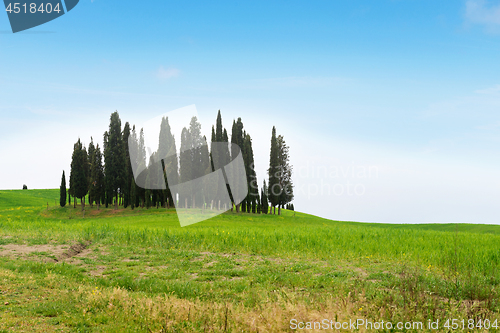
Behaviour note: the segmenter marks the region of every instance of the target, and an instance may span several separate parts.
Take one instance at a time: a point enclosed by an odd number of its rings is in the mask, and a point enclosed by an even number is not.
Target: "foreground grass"
[[[304,214],[288,212],[283,216],[226,213],[210,220],[181,229],[174,212],[161,209],[120,210],[87,208],[85,220],[78,208],[45,207],[48,199],[58,195],[56,190],[42,190],[35,196],[26,191],[0,192],[0,199],[9,198],[8,203],[0,201],[0,245],[17,249],[33,249],[46,244],[65,247],[79,242],[89,247],[75,256],[61,259],[49,251],[32,251],[20,255],[9,253],[0,258],[0,329],[22,331],[151,331],[156,332],[235,331],[290,331],[290,320],[311,321],[327,318],[336,321],[364,318],[374,321],[420,321],[452,319],[500,319],[498,289],[500,236],[495,226],[476,227],[471,231],[449,225],[452,231],[439,231],[442,225],[411,226],[363,224],[332,221]],[[25,194],[35,198],[32,205],[21,205]]]

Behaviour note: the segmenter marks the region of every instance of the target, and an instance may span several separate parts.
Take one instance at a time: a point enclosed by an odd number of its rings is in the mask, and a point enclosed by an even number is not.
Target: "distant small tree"
[[[66,205],[66,196],[67,198],[66,187],[65,174],[64,170],[63,170],[61,182],[60,189],[60,206],[63,207]]]
[[[28,189],[27,185],[24,184],[23,186],[23,190],[27,190]]]

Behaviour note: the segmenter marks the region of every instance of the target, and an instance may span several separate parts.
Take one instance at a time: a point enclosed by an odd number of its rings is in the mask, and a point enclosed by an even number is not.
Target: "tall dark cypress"
[[[92,207],[93,205],[94,199],[90,190],[91,188],[92,183],[92,179],[91,177],[93,160],[95,157],[95,147],[93,142],[93,138],[91,136],[91,139],[87,153],[88,166],[87,171],[87,178],[89,191],[88,194],[89,203]]]
[[[158,152],[158,157],[162,160],[160,164],[161,166],[158,171],[157,179],[164,179],[166,186],[166,190],[159,192],[161,196],[162,206],[164,203],[167,208],[174,205],[174,198],[177,193],[172,193],[171,186],[177,184],[179,176],[178,163],[178,157],[176,149],[175,139],[171,131],[171,128],[167,117],[162,118],[159,141]],[[169,179],[170,181],[173,184],[169,184]]]
[[[238,155],[240,148],[242,151],[243,147],[244,140],[243,133],[243,124],[240,117],[238,120],[233,122],[231,139],[231,143],[235,144],[238,146],[231,145],[231,156],[233,159]],[[233,187],[237,188],[243,185],[240,182],[239,175],[232,175],[233,179]],[[236,204],[234,201],[233,203],[235,206],[237,214],[240,210],[241,203]]]
[[[121,128],[121,121],[118,112],[111,113],[107,142],[104,152],[106,181],[108,186],[108,192],[110,196],[115,198],[115,210],[118,206],[120,193],[123,192],[126,172],[125,161],[125,151],[123,146],[123,142]]]
[[[104,174],[102,162],[102,156],[99,144],[97,144],[93,151],[93,155],[92,159],[90,180],[91,179],[89,190],[89,196],[92,202],[95,202],[99,210],[104,194],[105,187],[104,180]]]
[[[221,142],[227,143],[227,144],[223,146],[222,152],[221,165],[227,165],[231,160],[231,153],[229,149],[229,142],[227,130],[224,127],[222,136],[222,140]],[[225,189],[231,198],[231,192],[230,188],[228,184],[226,184],[226,187]],[[231,211],[233,211],[233,207],[231,204],[231,202],[227,202],[227,206],[231,206]],[[230,177],[232,175],[228,174],[225,176]],[[225,206],[226,203],[221,203]]]
[[[122,142],[124,153],[125,172],[124,176],[123,185],[123,200],[124,208],[126,208],[130,205],[131,201],[130,196],[130,188],[129,186],[131,177],[133,177],[132,171],[132,167],[130,159],[129,145],[128,143],[131,131],[129,122],[126,122],[123,129],[122,136]]]
[[[75,143],[72,157],[70,179],[70,187],[74,197],[81,199],[82,212],[84,209],[84,198],[88,191],[88,182],[87,177],[88,159],[86,151],[78,138],[77,144]],[[76,204],[76,198],[74,203]]]
[[[191,207],[192,193],[191,189],[188,183],[192,178],[193,171],[192,170],[192,163],[191,136],[190,132],[187,128],[183,128],[181,135],[181,142],[179,164],[180,162],[180,182],[184,183],[181,188],[182,193],[179,193],[180,206],[187,208]]]
[[[132,176],[130,186],[130,201],[131,209],[133,210],[136,206],[136,186],[134,178]]]
[[[268,195],[268,199],[271,205],[271,210],[275,215],[275,207],[279,202],[279,197],[281,193],[281,189],[279,181],[279,157],[278,144],[276,134],[276,130],[274,126],[273,127],[272,132],[270,154],[270,162],[268,171],[269,179]]]
[[[264,180],[262,189],[261,190],[261,212],[265,214],[268,214],[268,208],[269,210],[268,201],[268,189],[265,180]]]
[[[286,144],[284,139],[282,135],[277,137],[278,155],[278,180],[280,187],[281,192],[279,194],[277,199],[278,201],[278,214],[281,215],[281,208],[285,206],[288,203],[292,201],[294,196],[293,192],[292,171],[292,167],[289,162],[289,148]]]
[[[106,174],[107,168],[104,168],[104,176],[105,174],[104,183],[104,193],[103,197],[105,206],[107,209],[110,203],[110,198],[112,198],[111,184],[110,183]],[[103,135],[103,144],[104,162],[106,165],[106,159],[105,154],[107,150],[108,152],[108,140],[109,136],[108,131],[105,131]]]
[[[244,134],[243,153],[245,168],[247,179],[248,194],[245,200],[246,204],[246,208],[247,212],[251,211],[255,214],[255,204],[259,193],[257,180],[254,163],[254,157],[252,145],[252,140],[249,134],[245,132]]]
[[[60,206],[63,207],[66,205],[66,199],[67,195],[66,190],[66,185],[65,174],[64,170],[63,170],[61,182],[60,189]]]
[[[211,152],[212,167],[215,172],[215,166],[226,165],[230,162],[230,153],[228,143],[228,137],[227,130],[223,127],[221,113],[219,109],[217,116],[215,128],[212,126],[212,137],[211,139],[212,143]],[[224,181],[217,181],[217,188],[213,191],[215,199],[215,205],[216,209],[222,208],[232,204],[229,202],[223,202],[224,194],[227,193],[231,194],[229,186],[226,183],[226,177],[231,177],[231,175],[226,173],[223,168],[222,170]],[[219,143],[226,143],[225,145]]]

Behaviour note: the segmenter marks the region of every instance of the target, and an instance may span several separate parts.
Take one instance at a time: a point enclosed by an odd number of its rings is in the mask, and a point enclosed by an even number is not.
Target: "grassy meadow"
[[[59,190],[20,190],[16,191],[0,191],[0,332],[291,332],[291,319],[306,323],[326,319],[338,322],[361,319],[377,322],[441,322],[438,331],[448,331],[443,325],[447,319],[474,320],[474,328],[463,329],[470,331],[487,331],[482,324],[486,320],[500,324],[500,226],[455,224],[393,225],[333,221],[297,212],[285,211],[282,216],[227,213],[181,229],[174,210],[158,209],[122,209],[87,207],[84,219],[79,206],[58,207]],[[412,328],[385,330],[395,332],[415,332]]]

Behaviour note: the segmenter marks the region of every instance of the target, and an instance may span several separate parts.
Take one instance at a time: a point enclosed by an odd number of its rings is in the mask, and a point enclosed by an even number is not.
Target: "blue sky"
[[[7,14],[0,15],[0,153],[4,162],[1,167],[0,188],[20,188],[24,183],[33,188],[58,187],[62,168],[68,171],[73,142],[80,136],[87,144],[91,135],[100,142],[111,112],[118,110],[123,120],[138,124],[159,114],[195,103],[206,132],[215,121],[216,110],[221,109],[226,128],[230,127],[233,118],[240,116],[254,140],[254,146],[262,147],[256,154],[259,183],[265,175],[271,128],[274,124],[290,145],[297,189],[296,207],[301,210],[336,219],[388,222],[455,222],[500,223],[496,208],[500,195],[500,60],[500,1],[361,1],[211,2],[163,1],[137,2],[82,0],[74,10],[51,22],[24,32],[11,34]],[[323,167],[333,170],[359,169],[377,166],[378,176],[370,179],[346,176],[313,177],[303,170]],[[362,195],[347,195],[348,181],[364,190]],[[336,185],[346,190],[340,195],[331,193]],[[332,191],[313,195],[315,186],[328,190]]]

